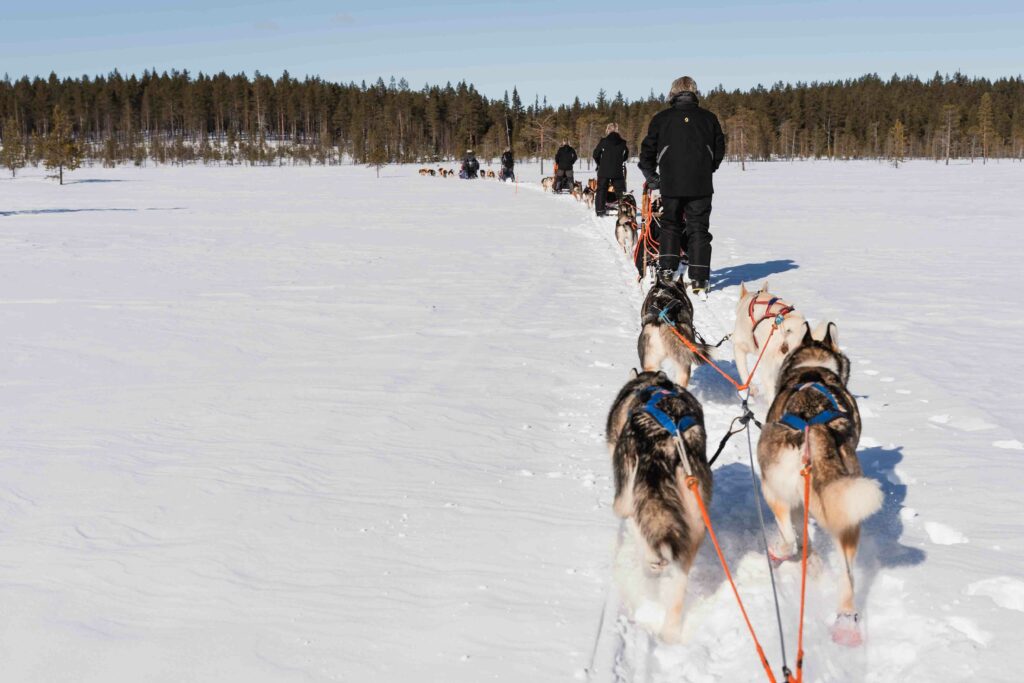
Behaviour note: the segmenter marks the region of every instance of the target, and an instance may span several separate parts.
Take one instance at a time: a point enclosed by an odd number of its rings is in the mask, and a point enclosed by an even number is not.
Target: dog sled
[[[656,271],[660,253],[659,236],[661,226],[662,204],[660,196],[655,199],[645,183],[643,189],[640,217],[640,232],[633,253],[633,261],[638,273],[638,280],[642,280],[646,276],[648,267]],[[687,263],[687,256],[685,250],[687,239],[685,225],[681,240],[682,247],[680,253],[683,264]]]

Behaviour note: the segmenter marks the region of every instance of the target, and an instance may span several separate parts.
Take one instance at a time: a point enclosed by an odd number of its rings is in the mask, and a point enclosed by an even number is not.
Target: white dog
[[[749,372],[747,354],[763,355],[758,371],[766,403],[770,405],[775,395],[779,369],[786,356],[801,344],[805,330],[805,319],[796,309],[768,291],[768,284],[766,281],[760,291],[750,293],[742,283],[736,311],[736,320],[732,338],[735,359],[741,382],[746,382]],[[756,395],[756,391],[751,387],[751,394]]]

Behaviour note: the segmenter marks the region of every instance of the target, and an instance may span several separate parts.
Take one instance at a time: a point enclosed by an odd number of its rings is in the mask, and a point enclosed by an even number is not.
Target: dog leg
[[[683,387],[687,387],[690,379],[691,371],[691,363],[687,360],[677,361],[677,377],[676,381],[679,386]]]
[[[769,488],[762,481],[762,488],[766,500],[776,520],[781,537],[781,544],[775,547],[769,547],[769,553],[773,559],[779,562],[789,560],[796,554],[797,541],[792,522],[792,510],[786,502],[775,499],[771,496]]]
[[[634,498],[633,493],[635,484],[637,468],[637,463],[633,463],[629,470],[624,482],[616,481],[618,489],[614,498],[613,506],[613,510],[620,518],[628,518],[632,516],[634,507]]]
[[[667,588],[667,609],[659,635],[662,641],[669,643],[678,643],[682,636],[682,618],[685,594],[687,588],[689,567],[681,567],[677,565],[673,567],[674,575],[666,579],[669,584]]]
[[[648,324],[642,330],[638,342],[639,360],[644,371],[659,371],[666,354],[660,335],[660,331],[655,326]]]
[[[840,535],[839,540],[844,559],[845,572],[841,581],[839,612],[847,614],[855,613],[854,600],[854,583],[852,571],[855,557],[859,541],[860,529],[859,525],[843,531]]]

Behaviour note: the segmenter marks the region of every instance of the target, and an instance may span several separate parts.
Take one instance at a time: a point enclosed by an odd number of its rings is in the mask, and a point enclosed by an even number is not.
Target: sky
[[[413,88],[466,80],[490,97],[500,97],[515,86],[526,103],[543,96],[555,104],[593,100],[600,88],[634,99],[663,94],[676,76],[691,75],[704,90],[718,86],[745,89],[761,84],[853,78],[868,73],[931,76],[936,72],[988,77],[1016,76],[1024,72],[1024,2],[1000,0],[948,1],[776,2],[757,0],[647,1],[634,6],[628,2],[531,0],[412,2],[401,0],[276,2],[228,0],[181,0],[172,4],[117,0],[55,0],[47,2],[2,1],[3,39],[0,43],[0,72],[12,77],[104,75],[116,69],[126,75],[148,69],[280,75],[285,69],[294,77],[313,75],[344,82],[405,77]]]

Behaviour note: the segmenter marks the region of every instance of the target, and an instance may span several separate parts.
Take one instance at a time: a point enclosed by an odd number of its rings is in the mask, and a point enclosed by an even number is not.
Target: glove
[[[647,189],[651,191],[658,190],[660,186],[660,176],[655,173],[647,177],[646,181]]]

